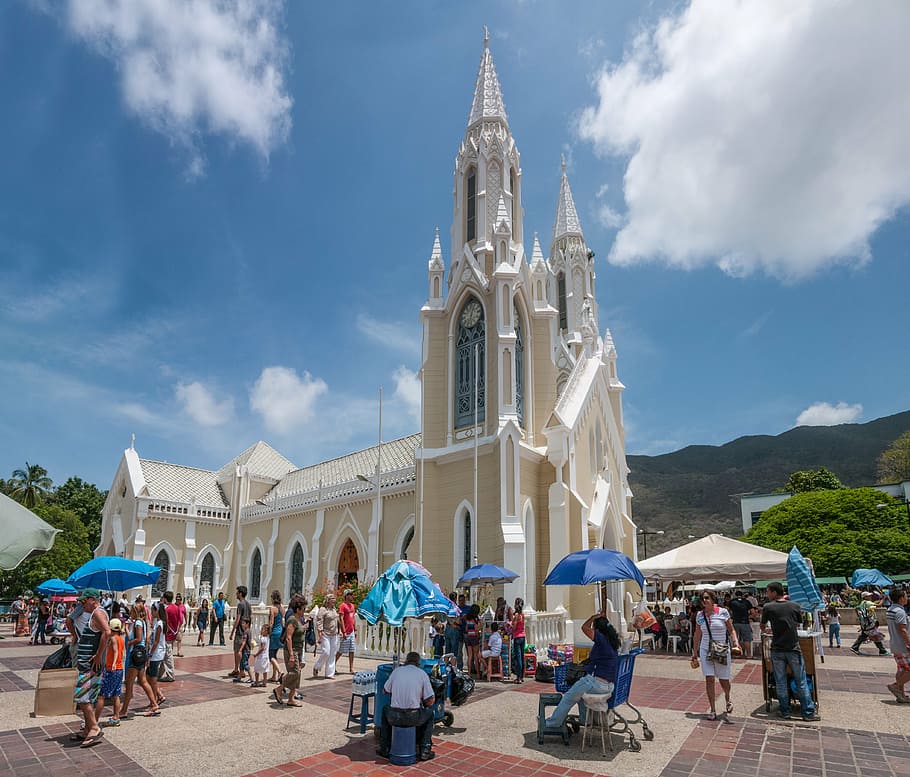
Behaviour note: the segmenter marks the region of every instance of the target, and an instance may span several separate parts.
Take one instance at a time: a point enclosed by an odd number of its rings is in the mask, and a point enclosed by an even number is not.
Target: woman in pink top
[[[511,622],[512,636],[512,663],[515,668],[516,680],[517,685],[523,683],[524,677],[524,655],[526,639],[525,623],[523,612],[523,600],[516,597],[513,615]]]

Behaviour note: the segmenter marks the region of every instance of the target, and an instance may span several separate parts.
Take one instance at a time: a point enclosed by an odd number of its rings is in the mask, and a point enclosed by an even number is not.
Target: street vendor
[[[383,708],[380,735],[380,744],[376,752],[380,757],[388,758],[390,753],[393,726],[404,727],[416,726],[416,738],[420,760],[425,761],[431,760],[436,756],[432,749],[432,730],[434,715],[432,708],[436,698],[428,675],[421,667],[420,653],[412,651],[407,654],[404,664],[395,668],[384,685],[384,691],[391,694],[390,703]]]

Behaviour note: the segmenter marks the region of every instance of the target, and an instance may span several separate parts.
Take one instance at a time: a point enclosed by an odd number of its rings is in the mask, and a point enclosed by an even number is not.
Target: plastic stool
[[[561,736],[564,745],[568,746],[569,742],[569,731],[566,721],[560,727],[552,728],[547,727],[545,721],[547,716],[546,711],[548,707],[556,707],[562,699],[562,693],[545,693],[539,695],[539,703],[537,736],[538,744],[543,744],[545,736]]]
[[[416,727],[411,726],[407,727],[393,726],[389,761],[395,765],[411,765],[417,762],[416,733]]]
[[[368,693],[364,694],[352,693],[351,698],[346,729],[353,723],[359,723],[361,735],[365,733],[367,724],[374,722],[374,714],[370,712],[370,699],[375,697],[375,693]],[[354,711],[355,701],[358,697],[361,701],[360,712],[356,715]]]
[[[494,678],[502,679],[503,675],[503,668],[501,656],[492,656],[485,659],[486,663],[486,678],[489,683]],[[493,668],[494,661],[498,669],[494,673]]]
[[[582,740],[582,752],[584,749],[588,732],[595,724],[599,724],[601,731],[602,753],[605,757],[606,753],[604,730],[607,730],[608,734],[610,750],[614,750],[612,738],[609,734],[610,718],[609,700],[612,696],[604,694],[585,694],[581,697],[586,710],[585,727]]]

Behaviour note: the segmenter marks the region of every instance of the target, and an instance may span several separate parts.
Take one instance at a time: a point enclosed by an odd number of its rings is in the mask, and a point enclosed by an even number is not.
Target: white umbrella
[[[0,494],[0,570],[8,571],[14,569],[31,556],[47,552],[52,548],[56,535],[60,530],[51,526],[30,510],[7,496]]]

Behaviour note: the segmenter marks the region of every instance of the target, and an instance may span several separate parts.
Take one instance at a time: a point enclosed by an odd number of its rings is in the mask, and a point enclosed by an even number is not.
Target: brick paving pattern
[[[731,726],[701,721],[662,773],[660,777],[774,777],[778,775],[800,777],[844,777],[849,774],[865,777],[903,777],[910,773],[910,737],[869,732],[787,724],[768,724],[747,719],[740,725]]]
[[[4,692],[24,690],[29,690],[34,688],[33,684],[25,680],[18,675],[11,671],[0,671],[0,693]]]
[[[375,755],[375,744],[369,739],[355,742],[337,749],[259,771],[246,777],[280,777],[284,775],[349,777],[412,774],[446,775],[446,777],[462,777],[467,774],[477,777],[593,777],[595,773],[508,755],[504,755],[456,743],[444,742],[433,745],[437,755],[433,761],[420,763],[410,767],[395,766]]]
[[[46,727],[34,727],[11,731],[0,732],[0,774],[22,777],[58,777],[62,775],[90,775],[94,777],[113,777],[117,775],[128,775],[132,777],[151,777],[147,771],[109,742],[103,739],[98,745],[83,749],[78,742],[71,742],[68,737],[78,729],[78,724],[69,725],[60,724]]]

